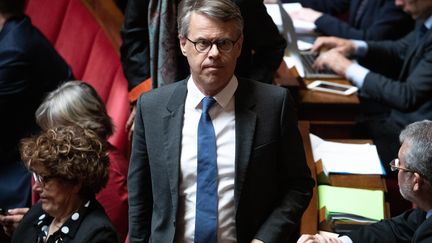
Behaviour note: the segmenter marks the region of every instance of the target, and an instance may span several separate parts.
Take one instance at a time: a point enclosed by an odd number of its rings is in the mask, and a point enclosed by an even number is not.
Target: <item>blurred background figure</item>
[[[21,156],[26,166],[31,172],[35,180],[33,188],[40,196],[40,201],[32,207],[24,217],[12,237],[12,242],[16,243],[31,242],[93,242],[114,242],[119,242],[114,228],[105,213],[103,208],[94,197],[107,183],[109,172],[108,144],[93,131],[76,126],[60,127],[42,132],[39,136],[22,140],[21,151]]]
[[[430,97],[432,90],[432,70],[431,66],[432,44],[432,0],[419,0],[417,1],[401,1],[400,6],[416,20],[418,24],[415,30],[405,37],[395,41],[367,41],[356,41],[333,37],[319,37],[311,50],[318,52],[323,49],[328,51],[320,54],[315,63],[316,67],[320,69],[326,67],[345,77],[361,90],[359,95],[368,101],[383,104],[389,108],[389,113],[375,113],[371,110],[364,110],[364,115],[359,122],[357,136],[365,136],[373,139],[377,147],[381,161],[388,161],[395,157],[399,148],[398,135],[404,127],[413,122],[425,119],[432,119],[432,101]],[[385,73],[370,70],[349,59],[353,56],[363,56],[366,60],[371,60],[398,71],[398,77],[392,77]],[[386,164],[386,169],[389,173],[389,168]]]
[[[414,27],[414,21],[408,14],[404,12],[395,5],[394,0],[281,0],[285,3],[300,2],[304,8],[289,13],[293,18],[307,21],[315,24],[319,33],[329,36],[334,36],[351,39],[368,40],[393,40],[401,38],[411,31]],[[340,18],[348,13],[347,22]]]
[[[432,1],[426,0],[409,1],[405,0],[396,0],[395,3],[407,13],[411,15],[417,22],[416,28],[406,36],[396,41],[368,41],[350,40],[334,37],[321,37],[317,39],[312,50],[318,53],[322,50],[329,50],[320,54],[314,64],[317,69],[329,68],[349,80],[359,88],[359,95],[361,99],[360,108],[362,113],[357,118],[353,136],[357,138],[372,138],[382,162],[389,161],[396,157],[399,147],[398,135],[404,127],[411,123],[425,119],[432,120],[432,102],[431,98],[432,88],[432,30]],[[349,58],[362,56],[365,60],[375,62],[374,69],[359,64]],[[396,205],[391,207],[392,215],[398,214],[408,206],[401,203],[400,208]],[[388,183],[387,185],[390,197],[399,197],[398,189],[393,187]],[[388,164],[382,164],[388,173],[387,178],[392,178]],[[394,75],[382,70],[386,68],[392,70],[398,74]]]
[[[44,130],[59,126],[66,126],[77,125],[95,131],[105,142],[113,132],[113,126],[110,118],[101,99],[93,87],[88,84],[81,81],[71,81],[62,85],[57,89],[48,94],[36,113],[37,124]],[[128,218],[127,184],[126,180],[128,168],[128,163],[115,147],[110,146],[109,156],[111,161],[109,169],[109,179],[106,187],[96,195],[96,199],[101,203],[119,235],[120,240],[123,242],[126,237],[128,230]],[[8,231],[11,233],[22,218],[26,211],[25,209],[13,209],[7,217],[16,224],[9,227]]]
[[[30,180],[31,176],[23,166],[19,158],[18,143],[20,139],[29,135],[38,130],[35,121],[34,114],[46,93],[54,89],[63,81],[69,80],[73,77],[68,66],[47,40],[32,24],[29,18],[24,15],[25,0],[0,0],[0,112],[2,116],[0,123],[0,207],[6,210],[12,208],[30,206],[31,185]],[[0,228],[0,240],[3,240],[3,232]]]

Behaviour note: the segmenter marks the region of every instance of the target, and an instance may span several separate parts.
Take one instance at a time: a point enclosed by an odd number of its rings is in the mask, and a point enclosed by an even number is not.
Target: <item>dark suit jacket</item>
[[[72,78],[69,67],[40,32],[33,26],[27,17],[16,17],[7,21],[0,32],[0,112],[1,116],[0,123],[0,185],[4,185],[0,191],[0,205],[5,208],[22,207],[29,206],[30,178],[26,169],[21,168],[18,147],[19,140],[37,131],[35,120],[35,112],[46,93],[56,88],[61,82]]]
[[[395,40],[404,36],[414,28],[414,20],[407,14],[394,5],[394,0],[367,0],[366,6],[357,19],[357,15],[360,4],[364,0],[323,0],[319,1],[315,0],[286,0],[283,2],[301,2],[304,7],[312,8],[325,14],[316,21],[317,30],[325,35],[342,37],[342,38],[366,40]],[[338,16],[348,11],[349,17],[347,23],[338,18]]]
[[[236,144],[235,177],[235,195],[237,239],[239,243],[249,242],[254,238],[263,239],[266,243],[285,242],[291,236],[309,202],[313,185],[305,159],[302,141],[297,128],[297,124],[290,97],[286,89],[239,78],[239,85],[235,93]],[[130,242],[173,242],[176,231],[176,216],[178,207],[181,137],[185,101],[187,93],[187,86],[185,80],[143,94],[138,103],[128,181],[129,191],[129,204]]]
[[[347,234],[353,241],[355,243],[361,243],[365,242],[372,243],[402,243],[406,242],[417,243],[427,243],[432,242],[432,218],[425,219],[426,213],[419,209],[412,209],[396,217],[386,220],[381,221],[378,223],[372,224],[361,229],[362,230],[353,231]]]
[[[96,200],[92,200],[88,209],[80,209],[78,212],[80,216],[76,221],[71,219],[67,220],[63,226],[67,226],[69,230],[67,234],[62,234],[61,237],[63,239],[62,243],[118,243],[119,241],[116,233],[103,208]],[[42,210],[41,203],[36,203],[24,217],[14,234],[11,243],[16,243],[37,242],[38,234],[45,223],[45,222],[50,223],[51,221],[47,215],[41,220],[40,216],[46,213]],[[54,240],[50,237],[50,242],[54,242]],[[42,225],[38,224],[40,221]]]
[[[391,113],[389,118],[402,128],[413,122],[425,119],[432,119],[432,30],[429,30],[420,43],[416,44],[416,34],[414,31],[401,40],[395,41],[368,42],[368,53],[365,59],[370,60],[392,67],[400,71],[399,79],[392,79],[378,73],[370,72],[366,77],[361,92],[370,99],[386,105],[391,108]]]
[[[173,21],[178,16],[174,16],[179,0],[161,0],[157,1],[145,0],[129,0],[127,5],[124,24],[121,31],[123,43],[121,49],[122,64],[129,83],[129,89],[132,89],[151,76],[153,88],[186,78],[189,73],[189,69],[186,58],[181,53],[177,37],[176,26],[171,26],[172,30],[167,30],[166,22]],[[241,54],[237,62],[236,75],[252,79],[272,84],[274,75],[282,60],[286,44],[284,38],[280,35],[276,26],[267,12],[262,0],[233,0],[239,7],[244,20],[244,40]],[[149,18],[155,18],[155,16],[166,19],[160,20],[159,30],[154,30],[150,33],[156,32],[160,36],[159,43],[150,43],[150,38],[154,39],[149,33]],[[167,7],[172,13],[149,13],[149,11],[155,11],[155,5],[162,6],[171,4],[176,5]],[[164,78],[168,72],[172,72],[172,78],[168,79]],[[166,51],[168,57],[162,57]],[[169,32],[169,36],[162,36]],[[168,63],[173,65],[166,65]]]
[[[71,79],[72,77],[69,67],[54,49],[48,41],[31,23],[28,17],[21,17],[8,20],[0,33],[0,114],[2,114],[2,119],[0,119],[0,157],[1,164],[15,162],[19,160],[19,156],[16,148],[19,140],[34,131],[36,126],[35,121],[35,112],[46,93],[54,89],[63,81]]]

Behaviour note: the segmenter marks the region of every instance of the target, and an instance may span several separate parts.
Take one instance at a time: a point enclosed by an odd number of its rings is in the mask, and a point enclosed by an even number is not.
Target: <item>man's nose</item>
[[[209,49],[208,55],[211,56],[219,55],[220,53],[220,52],[216,43],[212,43],[211,47],[210,45],[210,51]]]

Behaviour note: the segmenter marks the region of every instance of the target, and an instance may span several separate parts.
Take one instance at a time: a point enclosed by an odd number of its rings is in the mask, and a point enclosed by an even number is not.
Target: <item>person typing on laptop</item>
[[[432,102],[431,98],[432,88],[432,36],[431,32],[432,22],[432,0],[422,0],[410,1],[404,0],[398,0],[394,2],[417,21],[417,28],[399,41],[391,41],[369,42],[349,40],[333,37],[319,37],[311,50],[317,52],[326,47],[331,50],[320,54],[314,64],[317,69],[328,68],[345,77],[361,90],[359,95],[366,102],[374,102],[383,104],[388,107],[388,112],[371,114],[366,109],[364,112],[365,116],[358,120],[355,132],[372,139],[377,146],[381,161],[387,161],[397,155],[399,145],[397,137],[403,127],[413,122],[425,119],[432,119]],[[353,56],[362,56],[367,60],[372,60],[378,65],[386,66],[399,72],[398,76],[392,76],[388,74],[376,71],[378,66],[369,69],[359,65],[346,57]]]
[[[300,2],[304,8],[289,12],[294,19],[302,20],[316,24],[316,30],[323,35],[365,40],[395,40],[402,37],[412,30],[414,26],[414,22],[410,16],[395,6],[394,0],[281,0],[286,3]],[[348,13],[347,22],[337,17],[345,14]]]

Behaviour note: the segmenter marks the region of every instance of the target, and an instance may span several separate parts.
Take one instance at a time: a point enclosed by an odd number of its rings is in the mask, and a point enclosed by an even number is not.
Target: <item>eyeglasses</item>
[[[394,159],[389,163],[391,171],[402,170],[407,172],[416,173],[420,175],[420,176],[424,178],[429,178],[424,175],[424,174],[417,171],[401,167],[400,166],[400,161],[397,157],[396,159]]]
[[[34,172],[32,172],[34,180],[37,183],[39,183],[43,185],[53,178],[55,177],[53,176],[42,176]]]
[[[394,159],[389,163],[391,171],[394,171],[401,170],[414,173],[416,171],[411,170],[406,168],[400,167],[400,161],[397,157],[396,159]]]
[[[240,38],[240,37],[235,41],[229,39],[225,39],[213,41],[214,42],[204,39],[200,39],[196,41],[191,40],[187,37],[185,37],[187,40],[194,44],[194,46],[197,52],[202,53],[207,53],[210,51],[214,44],[216,45],[218,50],[223,53],[227,53],[231,51],[233,49],[234,45]]]
[[[400,161],[397,157],[396,159],[393,159],[389,164],[392,172],[393,171],[402,170],[407,172],[416,173],[420,174],[421,176],[421,173],[417,172],[416,171],[401,167],[400,166]]]

